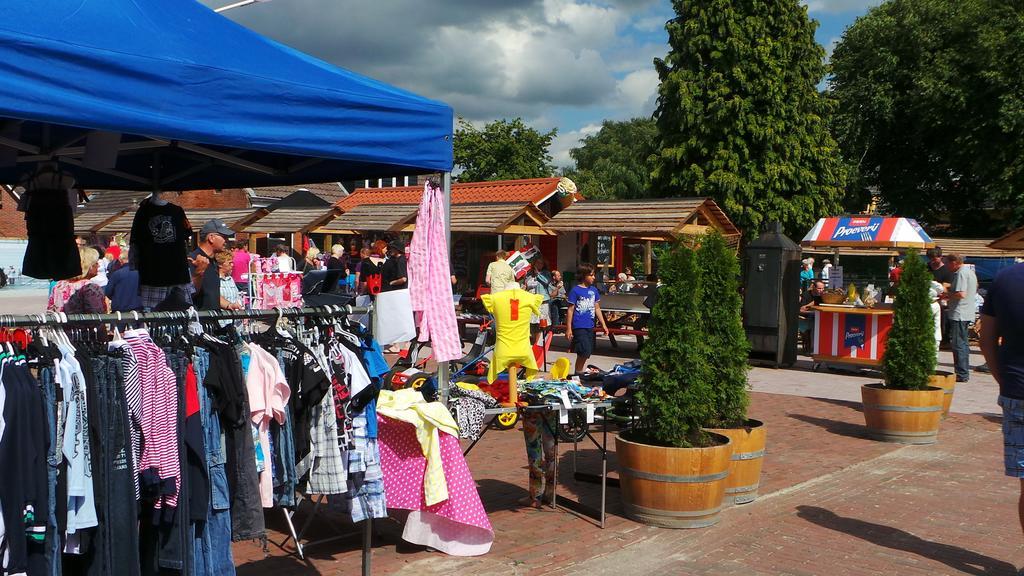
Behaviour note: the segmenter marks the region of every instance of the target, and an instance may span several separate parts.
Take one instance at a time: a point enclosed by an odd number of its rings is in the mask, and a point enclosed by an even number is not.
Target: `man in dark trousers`
[[[220,290],[220,278],[217,265],[213,262],[215,254],[224,250],[227,242],[235,233],[219,219],[212,219],[203,226],[200,232],[200,241],[198,247],[188,256],[194,289],[193,302],[197,309],[206,310],[215,310],[221,308]]]
[[[1003,410],[1004,466],[1006,475],[1019,479],[1021,492],[1018,501],[1018,511],[1021,525],[1024,530],[1024,263],[1019,263],[999,273],[989,290],[981,312],[981,330],[980,347],[991,373],[999,385],[999,404]]]

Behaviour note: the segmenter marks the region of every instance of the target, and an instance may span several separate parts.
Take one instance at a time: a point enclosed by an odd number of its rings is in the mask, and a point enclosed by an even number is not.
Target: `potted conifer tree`
[[[643,363],[643,383],[639,394],[640,416],[635,427],[615,438],[625,513],[630,518],[651,525],[674,528],[696,528],[717,523],[729,469],[732,444],[727,437],[703,430],[714,414],[712,372],[708,365],[708,342],[702,331],[701,310],[705,287],[695,250],[679,244],[664,252],[659,259],[662,284],[651,314],[650,338],[641,352]]]
[[[906,256],[895,292],[893,325],[889,333],[883,360],[884,383],[862,385],[863,410],[867,427],[872,436],[884,441],[914,444],[930,444],[936,441],[943,405],[943,388],[928,385],[936,366],[936,347],[929,291],[931,275],[924,262],[913,249]]]
[[[763,422],[746,417],[749,403],[748,370],[749,343],[742,325],[742,300],[739,290],[740,265],[736,251],[729,247],[724,237],[716,231],[705,235],[697,252],[698,263],[705,288],[700,312],[703,336],[707,342],[708,366],[710,371],[712,410],[709,421],[710,431],[729,437],[733,445],[729,477],[726,484],[724,503],[728,505],[749,503],[756,500],[766,440],[766,429]]]

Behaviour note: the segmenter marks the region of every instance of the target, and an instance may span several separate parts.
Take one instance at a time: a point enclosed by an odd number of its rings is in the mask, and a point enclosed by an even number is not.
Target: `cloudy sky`
[[[652,113],[658,78],[651,61],[668,50],[664,23],[674,16],[670,0],[385,0],[348,2],[341,0],[275,0],[229,10],[224,15],[262,34],[334,64],[451,104],[456,114],[476,123],[519,116],[538,129],[558,128],[559,135],[551,151],[558,166],[569,165],[568,151],[584,136],[595,133],[603,119],[619,120]],[[880,0],[806,0],[812,17],[820,22],[816,39],[829,50],[847,26]],[[202,0],[207,6],[223,6],[232,0]]]

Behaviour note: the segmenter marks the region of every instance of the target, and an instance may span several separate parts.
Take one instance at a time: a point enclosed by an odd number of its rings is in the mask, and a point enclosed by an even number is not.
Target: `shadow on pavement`
[[[824,508],[802,505],[797,507],[799,517],[820,526],[859,538],[879,546],[907,552],[942,563],[959,572],[972,575],[1009,576],[1017,574],[1015,566],[1003,561],[994,559],[960,547],[929,541],[899,529],[857,519],[840,516]]]
[[[865,439],[871,439],[863,423],[854,423],[811,416],[800,414],[788,414],[788,417],[818,426],[833,434],[854,438]]]

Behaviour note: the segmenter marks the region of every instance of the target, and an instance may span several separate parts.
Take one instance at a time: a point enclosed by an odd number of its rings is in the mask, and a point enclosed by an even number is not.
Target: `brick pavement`
[[[496,532],[493,550],[481,558],[452,558],[401,542],[398,522],[380,521],[373,556],[375,574],[575,574],[790,575],[949,574],[1014,574],[1011,562],[1024,563],[1015,510],[1016,482],[1002,476],[999,423],[983,415],[955,414],[944,422],[938,445],[903,447],[867,440],[856,403],[754,392],[750,415],[768,423],[768,449],[759,501],[726,510],[718,526],[694,531],[676,531],[645,527],[622,518],[618,489],[608,489],[609,521],[605,531],[571,513],[517,510],[514,502],[525,493],[526,477],[521,435],[518,431],[492,431],[468,458]],[[359,574],[359,541],[357,537],[309,549],[310,557],[305,563],[272,545],[268,559],[254,544],[234,545],[241,575]],[[568,482],[564,491],[591,505],[599,501],[597,486]],[[596,450],[584,449],[578,462],[581,469],[597,470],[600,462]],[[283,539],[278,511],[269,514],[275,542]],[[564,456],[559,467],[560,478],[571,477],[571,460]]]

